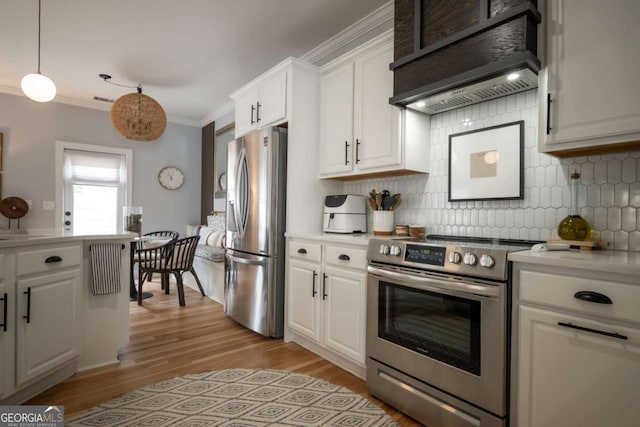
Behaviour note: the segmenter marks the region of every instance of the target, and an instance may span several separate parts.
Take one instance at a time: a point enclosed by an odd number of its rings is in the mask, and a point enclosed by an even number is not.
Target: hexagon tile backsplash
[[[609,249],[640,251],[640,152],[561,159],[537,152],[538,121],[537,90],[533,90],[432,116],[430,174],[345,182],[344,193],[367,195],[372,188],[402,194],[402,203],[395,215],[395,224],[417,224],[426,226],[428,234],[443,234],[539,240],[557,237],[556,229],[559,222],[568,215],[571,199],[569,180],[574,169],[581,173],[579,199],[580,214],[591,224],[595,235],[609,243]],[[525,120],[524,163],[524,200],[497,201],[448,202],[448,138],[450,134],[488,127],[519,120]],[[370,217],[367,229],[371,230]]]

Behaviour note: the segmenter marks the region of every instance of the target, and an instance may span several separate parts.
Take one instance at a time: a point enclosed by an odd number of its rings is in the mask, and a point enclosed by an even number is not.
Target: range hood
[[[537,75],[541,64],[537,57],[537,25],[542,20],[534,2],[525,0],[513,0],[506,2],[483,0],[464,2],[444,2],[436,0],[395,0],[394,62],[389,66],[394,74],[394,95],[390,100],[391,104],[410,108],[429,114],[435,114],[535,88],[539,85]]]
[[[432,95],[427,95],[427,93],[421,93],[414,97],[415,101],[410,103],[406,103],[406,107],[429,114],[435,114],[467,106],[497,98],[536,88],[538,85],[538,77],[531,69],[520,69],[472,84],[459,87]],[[411,98],[407,98],[404,102],[410,102]]]

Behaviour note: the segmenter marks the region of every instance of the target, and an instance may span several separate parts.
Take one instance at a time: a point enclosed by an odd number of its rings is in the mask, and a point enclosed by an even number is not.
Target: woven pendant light
[[[142,94],[142,89],[139,85],[136,93],[131,93],[123,96],[117,99],[112,106],[110,115],[112,123],[115,129],[125,138],[136,141],[154,141],[161,137],[166,127],[166,115],[160,104],[152,98],[146,95]]]

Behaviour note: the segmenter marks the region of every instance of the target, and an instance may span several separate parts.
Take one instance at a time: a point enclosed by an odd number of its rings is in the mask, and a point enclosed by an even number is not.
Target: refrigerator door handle
[[[239,264],[256,265],[263,265],[266,263],[263,261],[259,261],[236,257],[228,254],[227,256],[230,260],[232,262],[241,263]]]
[[[236,178],[237,182],[235,196],[236,202],[234,205],[234,212],[235,220],[240,236],[243,236],[246,228],[248,213],[249,196],[248,185],[248,170],[246,149],[242,148],[236,173]]]

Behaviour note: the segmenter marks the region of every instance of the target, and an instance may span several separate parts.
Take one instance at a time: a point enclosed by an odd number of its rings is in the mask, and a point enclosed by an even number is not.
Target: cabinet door
[[[76,332],[76,295],[81,282],[80,270],[72,270],[64,272],[44,275],[17,281],[18,303],[17,313],[16,366],[16,382],[18,387],[78,356],[77,355]]]
[[[393,44],[386,44],[356,59],[355,64],[354,126],[354,135],[356,147],[355,168],[361,170],[396,165],[401,163],[401,148],[399,131],[400,115],[400,109],[389,104],[389,99],[393,94],[393,74],[388,65],[393,61]]]
[[[627,426],[637,425],[640,414],[637,398],[640,394],[640,331],[593,321],[583,318],[522,306],[519,311],[520,321],[517,415],[519,427],[559,426],[576,427]],[[562,326],[558,323],[567,324],[626,335],[628,339],[624,340]]]
[[[288,318],[287,322],[290,329],[319,342],[320,340],[320,317],[321,285],[320,266],[316,264],[290,259],[288,264],[287,285],[287,314]]]
[[[14,388],[14,379],[15,375],[13,354],[15,354],[15,308],[16,304],[13,279],[10,265],[4,261],[10,261],[7,256],[0,254],[0,398],[10,395]],[[15,263],[15,258],[10,259]]]
[[[349,63],[325,75],[321,79],[320,152],[321,156],[320,174],[331,174],[351,171],[353,167],[353,98],[354,76],[354,63]]]
[[[285,70],[267,78],[260,82],[259,89],[258,100],[256,104],[256,119],[258,127],[266,126],[277,122],[286,118],[287,81],[287,72]]]
[[[637,76],[640,65],[640,55],[637,44],[640,39],[640,1],[605,2],[597,0],[571,1],[546,1],[546,40],[545,45],[546,51],[548,88],[540,91],[540,106],[542,110],[540,121],[541,151],[578,147],[586,147],[630,141],[637,141],[640,137],[640,85]],[[547,94],[551,95],[549,130],[547,135]],[[562,147],[557,144],[567,143]]]
[[[234,97],[235,107],[235,136],[238,137],[257,128],[256,115],[256,105],[258,97],[258,87],[256,85],[248,88]]]
[[[324,304],[323,315],[323,341],[325,346],[361,364],[365,364],[366,282],[366,274],[352,271],[327,267],[325,271],[326,281],[322,296]]]

